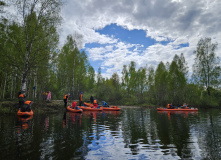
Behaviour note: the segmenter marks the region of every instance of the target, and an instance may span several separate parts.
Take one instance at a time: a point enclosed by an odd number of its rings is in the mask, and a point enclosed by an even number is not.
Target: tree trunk
[[[11,88],[10,98],[12,99],[13,87],[13,80],[14,78],[11,74],[11,81],[12,79]]]
[[[74,68],[75,70],[75,59],[74,61],[73,74],[72,87],[72,98],[74,101],[74,85],[75,83],[74,82],[75,78],[74,74],[75,76]]]
[[[29,60],[30,56],[30,50],[32,49],[30,49],[32,45],[31,43],[29,47],[27,45],[26,49],[27,47],[27,51],[25,61],[24,68],[22,76],[22,87],[21,88],[24,93],[26,93],[27,85],[27,78],[29,70],[29,62],[30,58]]]
[[[7,78],[7,72],[6,74],[4,86],[3,93],[3,97],[2,97],[4,100],[5,96],[5,91]]]

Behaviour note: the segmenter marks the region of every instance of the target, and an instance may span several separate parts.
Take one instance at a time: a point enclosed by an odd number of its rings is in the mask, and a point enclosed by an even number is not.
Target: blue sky
[[[209,1],[205,0],[170,0],[166,1],[162,0],[139,0],[135,1],[131,0],[115,0],[111,1],[101,0],[75,0],[71,1],[66,1],[62,9],[62,15],[63,19],[62,28],[60,32],[60,39],[61,47],[65,42],[67,35],[82,35],[81,38],[77,38],[78,47],[86,52],[90,63],[97,73],[98,67],[102,67],[102,76],[110,78],[115,71],[121,76],[123,65],[128,65],[131,61],[135,61],[137,69],[141,67],[148,67],[153,66],[155,69],[162,60],[164,63],[171,62],[175,54],[179,55],[183,53],[189,67],[189,72],[192,72],[192,67],[195,57],[193,53],[200,38],[211,37],[213,42],[221,43],[221,17],[221,1],[217,0],[213,0]],[[217,56],[221,56],[221,47],[216,51]]]

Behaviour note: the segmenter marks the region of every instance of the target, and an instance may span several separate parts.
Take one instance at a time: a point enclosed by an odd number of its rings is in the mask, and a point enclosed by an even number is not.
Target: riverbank
[[[38,102],[34,102],[31,107],[31,109],[34,111],[32,112],[39,113],[47,112],[54,113],[60,111],[62,111],[64,108],[64,102],[61,100],[55,100],[57,101],[52,101]],[[18,106],[19,106],[18,102],[14,101],[2,101],[4,102],[0,102],[0,114],[7,114],[14,113],[18,111]],[[71,105],[70,101],[69,103],[68,101],[68,105]]]
[[[31,107],[33,111],[33,112],[38,113],[45,113],[43,112],[55,113],[61,111],[63,111],[64,107],[63,108],[64,104],[63,100],[55,100],[51,101],[39,102],[34,102],[32,106]],[[16,101],[2,101],[4,102],[0,102],[0,114],[7,114],[16,113],[18,110],[18,102]],[[139,106],[118,106],[121,108],[136,108]],[[144,105],[146,106],[140,106],[138,107],[149,108],[153,108],[156,106],[148,106]],[[69,101],[67,105],[69,106],[71,105],[71,101],[70,103]]]

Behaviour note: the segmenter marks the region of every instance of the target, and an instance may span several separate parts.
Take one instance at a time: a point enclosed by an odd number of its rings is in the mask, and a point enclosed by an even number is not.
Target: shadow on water
[[[108,111],[102,112],[90,111],[86,111],[82,113],[74,113],[65,111],[55,114],[36,114],[32,117],[25,119],[20,118],[13,115],[0,117],[0,159],[91,159],[221,159],[221,117],[220,110],[213,109],[209,110],[200,110],[197,112],[158,112],[154,109],[143,109],[138,107],[136,108],[123,108],[122,111]]]

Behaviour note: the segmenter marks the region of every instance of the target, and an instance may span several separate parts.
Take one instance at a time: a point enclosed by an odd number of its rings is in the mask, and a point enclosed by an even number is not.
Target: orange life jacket
[[[19,96],[20,99],[21,97],[24,98],[24,96],[25,95],[21,94]]]
[[[97,100],[94,100],[94,104],[97,104]]]
[[[83,95],[81,93],[80,98],[80,100],[83,101]]]
[[[168,104],[167,107],[169,110],[170,106],[169,105],[171,104]]]
[[[188,108],[187,105],[183,105],[183,106],[186,110]]]
[[[43,96],[44,95],[47,93],[43,92]]]
[[[64,98],[65,99],[67,99],[68,101],[68,95],[65,95]],[[67,98],[66,98],[66,97],[67,97]]]

